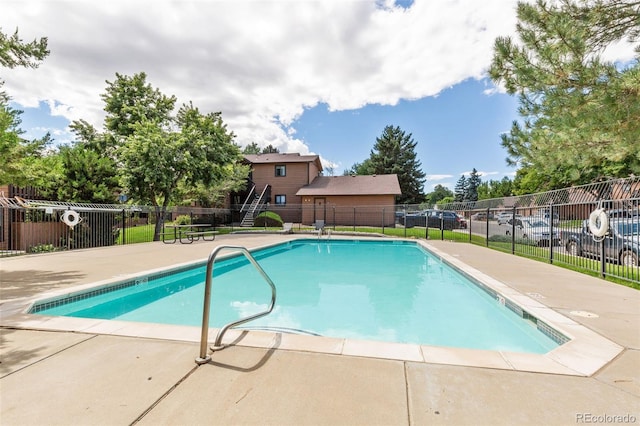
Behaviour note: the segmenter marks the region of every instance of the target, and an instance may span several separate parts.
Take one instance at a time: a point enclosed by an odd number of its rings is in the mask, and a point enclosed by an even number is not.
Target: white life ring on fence
[[[72,228],[76,226],[81,220],[80,216],[79,215],[76,211],[70,210],[66,210],[62,216],[61,220],[67,225]]]
[[[609,218],[607,213],[603,208],[598,208],[591,213],[588,222],[588,227],[591,233],[596,237],[601,237],[605,236],[608,231],[609,225]]]

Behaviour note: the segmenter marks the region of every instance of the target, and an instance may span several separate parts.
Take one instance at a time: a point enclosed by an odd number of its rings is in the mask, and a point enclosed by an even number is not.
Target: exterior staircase
[[[262,193],[258,194],[255,190],[255,185],[251,190],[247,199],[241,209],[241,213],[244,212],[244,215],[239,226],[244,227],[250,227],[254,226],[254,220],[256,212],[261,210],[262,207],[265,203],[268,198],[269,190],[271,185],[266,185]]]

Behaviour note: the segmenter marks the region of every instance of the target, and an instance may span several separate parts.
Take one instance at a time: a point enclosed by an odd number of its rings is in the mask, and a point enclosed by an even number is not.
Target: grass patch
[[[151,224],[147,224],[149,225],[144,225],[125,228],[124,233],[124,244],[130,244],[148,242],[153,241],[153,237],[155,225]],[[121,228],[116,241],[116,245],[123,245],[123,231]]]

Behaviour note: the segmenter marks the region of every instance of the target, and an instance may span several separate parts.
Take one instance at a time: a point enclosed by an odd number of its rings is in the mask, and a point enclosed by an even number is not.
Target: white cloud
[[[49,1],[41,0],[10,1],[3,4],[0,26],[5,33],[18,27],[23,40],[48,36],[51,54],[38,69],[3,70],[6,90],[20,105],[36,107],[39,101],[47,101],[52,112],[72,120],[84,119],[101,128],[104,115],[101,95],[116,73],[128,75],[143,71],[147,73],[149,83],[168,95],[176,95],[179,104],[191,101],[203,111],[219,111],[241,145],[256,141],[261,146],[272,144],[282,151],[308,153],[308,148],[289,127],[305,108],[325,102],[332,111],[358,108],[368,104],[395,105],[400,99],[415,99],[437,95],[440,91],[468,78],[480,78],[486,71],[496,36],[511,33],[515,25],[514,0],[485,0],[416,1],[410,8],[393,7],[393,1],[303,1],[126,1],[94,2],[74,0]]]
[[[427,175],[426,178],[427,181],[438,181],[446,179],[452,178],[453,176],[449,174],[444,174],[436,175],[438,174],[435,174],[431,175]]]

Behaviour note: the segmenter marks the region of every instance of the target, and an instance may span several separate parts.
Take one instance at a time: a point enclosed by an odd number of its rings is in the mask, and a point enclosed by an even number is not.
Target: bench
[[[215,236],[219,233],[219,231],[211,230],[203,230],[201,231],[187,231],[180,234],[180,242],[184,244],[191,244],[194,240],[199,240],[201,236],[203,240],[207,241],[211,241],[215,240]],[[188,241],[183,241],[182,237],[184,235]],[[211,239],[206,238],[211,236]]]
[[[160,233],[159,235],[163,243],[168,244],[174,244],[176,241],[176,236],[175,232],[162,232],[164,233]],[[171,240],[167,240],[166,241],[165,236],[169,236]]]

